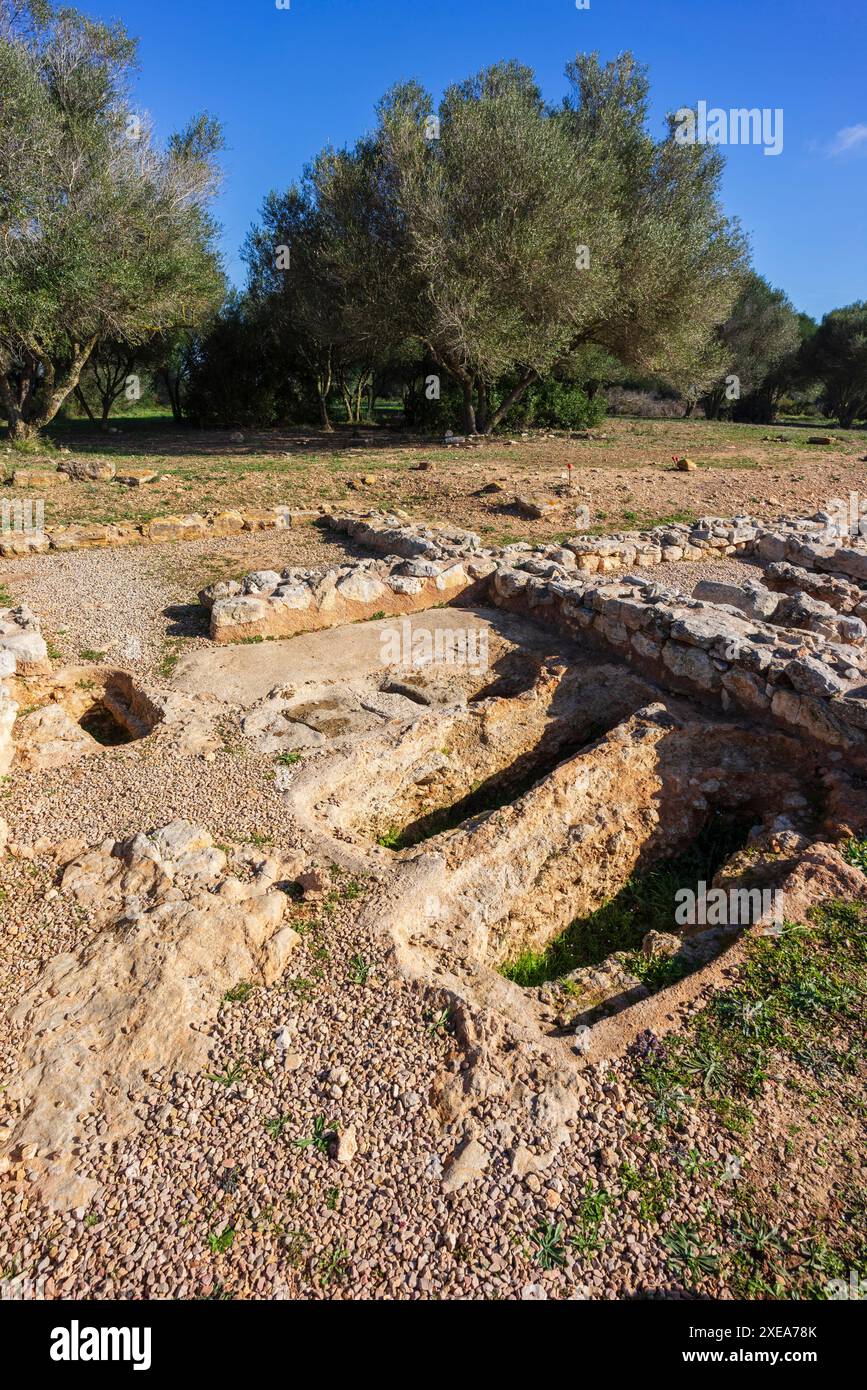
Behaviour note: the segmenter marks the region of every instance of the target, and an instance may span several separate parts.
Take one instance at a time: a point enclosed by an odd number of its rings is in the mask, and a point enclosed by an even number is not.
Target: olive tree
[[[802,346],[801,367],[804,377],[821,383],[826,411],[837,418],[842,428],[851,428],[858,419],[867,419],[867,300],[828,312],[824,317],[817,330]]]
[[[717,149],[675,141],[673,116],[661,141],[648,134],[648,86],[645,72],[627,55],[604,67],[595,56],[582,56],[567,67],[572,93],[558,110],[546,106],[529,70],[515,63],[499,64],[446,91],[438,110],[417,83],[401,84],[379,105],[377,129],[354,150],[319,157],[310,176],[316,207],[331,229],[335,267],[353,333],[374,342],[411,338],[461,387],[466,430],[492,430],[531,385],[592,344],[634,369],[686,378],[700,361],[709,380],[708,340],[730,311],[746,261],[746,247],[738,227],[723,216],[718,197],[722,161]],[[494,402],[494,385],[505,377],[514,384]]]
[[[133,346],[202,314],[222,293],[222,279],[208,207],[217,182],[216,156],[222,142],[217,124],[203,115],[159,149],[149,128],[129,104],[128,81],[134,67],[136,47],[121,26],[96,23],[73,10],[31,0],[0,0],[0,404],[12,438],[25,438],[49,423],[78,383],[85,364],[100,341]]]
[[[718,418],[727,409],[737,418],[747,418],[768,423],[772,421],[778,400],[786,384],[785,364],[793,365],[801,340],[801,326],[799,316],[783,291],[772,287],[764,278],[754,272],[749,272],[729,317],[718,331],[718,340],[725,357],[724,374],[717,379],[703,401],[707,418]]]

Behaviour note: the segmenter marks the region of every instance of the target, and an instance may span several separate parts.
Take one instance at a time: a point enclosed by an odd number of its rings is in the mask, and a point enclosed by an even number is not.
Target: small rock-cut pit
[[[66,766],[109,747],[118,747],[147,737],[161,720],[162,713],[126,672],[98,667],[87,666],[65,668],[44,679],[32,678],[19,682],[18,698],[23,712],[18,719],[14,734],[15,753],[14,765],[27,771],[43,771]]]
[[[118,746],[133,742],[140,736],[131,732],[128,726],[118,720],[113,711],[104,701],[97,701],[88,708],[78,721],[79,727],[95,741],[104,746]]]

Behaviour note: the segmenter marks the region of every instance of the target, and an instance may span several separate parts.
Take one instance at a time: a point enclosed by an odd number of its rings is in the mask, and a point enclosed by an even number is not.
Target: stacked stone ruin
[[[317,517],[320,513],[284,506],[270,508],[232,509],[219,512],[164,516],[140,523],[129,522],[77,524],[39,529],[13,526],[0,533],[0,558],[13,559],[51,552],[65,553],[72,551],[183,541],[229,538],[243,533],[274,529],[281,530],[304,524]]]
[[[12,681],[14,677],[38,674],[46,668],[48,656],[46,643],[40,632],[38,618],[27,608],[22,606],[17,608],[0,608],[0,778],[8,772],[13,756],[12,734],[20,707],[12,694]],[[4,851],[7,838],[6,822],[0,817],[0,856]]]
[[[493,604],[592,643],[620,657],[665,688],[778,724],[824,746],[832,758],[850,757],[855,765],[867,766],[867,545],[862,538],[836,534],[827,516],[763,525],[748,518],[705,518],[696,523],[607,537],[580,536],[561,545],[484,547],[474,533],[402,524],[394,517],[329,515],[323,523],[383,557],[331,569],[256,572],[241,582],[213,586],[200,596],[211,609],[211,634],[217,642],[283,636],[346,622],[414,611],[457,598]],[[645,574],[646,567],[733,556],[757,561],[756,578],[741,585],[702,580],[692,596]]]

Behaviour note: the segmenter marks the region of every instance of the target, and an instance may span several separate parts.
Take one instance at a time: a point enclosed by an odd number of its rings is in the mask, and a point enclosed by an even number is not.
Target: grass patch
[[[810,924],[787,928],[782,937],[755,937],[748,941],[746,962],[737,985],[716,995],[688,1037],[674,1036],[651,1048],[639,1068],[641,1082],[656,1102],[679,1091],[687,1099],[699,1095],[709,1103],[725,1126],[737,1133],[750,1125],[750,1104],[761,1091],[767,1077],[779,1070],[779,1059],[786,1059],[819,1079],[851,1075],[863,1059],[864,1048],[858,1031],[867,997],[867,921],[861,904],[836,903],[814,912]],[[852,1035],[848,1041],[839,1035],[848,1029]]]
[[[162,679],[170,679],[173,674],[182,654],[181,640],[177,639],[172,643],[167,642],[163,655],[156,668],[158,676]]]
[[[302,757],[301,753],[296,751],[285,751],[278,754],[275,760],[277,764],[284,766],[293,766],[297,764],[301,761]]]
[[[697,519],[697,515],[692,509],[678,509],[670,513],[660,515],[649,512],[638,512],[631,510],[621,512],[621,520],[630,529],[643,530],[651,530],[657,527],[694,523]]]
[[[832,1187],[801,1211],[788,1205],[782,1181],[796,1152],[795,1138],[802,1133],[819,1169],[826,1167],[838,1130],[864,1111],[857,1082],[864,1065],[863,1015],[867,998],[867,907],[857,902],[834,902],[812,909],[805,923],[786,926],[780,935],[748,937],[745,959],[734,984],[714,996],[684,1034],[671,1034],[663,1042],[647,1032],[633,1045],[637,1086],[644,1091],[657,1126],[679,1126],[686,1106],[702,1107],[721,1129],[738,1134],[767,1119],[763,1102],[767,1082],[784,1086],[790,1097],[785,1111],[799,1118],[762,1146],[777,1169],[757,1175],[758,1186],[745,1174],[731,1188],[731,1207],[721,1216],[712,1201],[705,1204],[707,1227],[672,1223],[661,1240],[671,1274],[689,1288],[718,1277],[732,1298],[821,1299],[847,1297],[867,1273],[867,1243],[864,1238],[867,1200],[855,1168],[841,1169]]]
[[[843,848],[842,853],[845,860],[851,865],[858,868],[867,874],[867,839],[850,839]]]

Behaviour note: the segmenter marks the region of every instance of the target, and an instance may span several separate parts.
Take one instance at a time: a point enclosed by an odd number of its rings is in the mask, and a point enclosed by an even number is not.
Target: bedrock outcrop
[[[233,863],[202,828],[178,820],[155,831],[77,852],[62,869],[61,888],[89,917],[94,935],[79,950],[55,956],[17,1007],[13,1021],[21,1029],[21,1052],[16,1077],[8,1096],[15,1108],[5,1158],[23,1160],[35,1185],[57,1207],[82,1205],[93,1190],[76,1172],[75,1152],[100,1122],[113,1142],[138,1127],[136,1097],[151,1070],[196,1071],[207,1065],[208,1029],[225,991],[243,979],[272,985],[282,974],[301,938],[284,921],[288,898],[277,885],[301,869],[301,863],[249,850]]]

